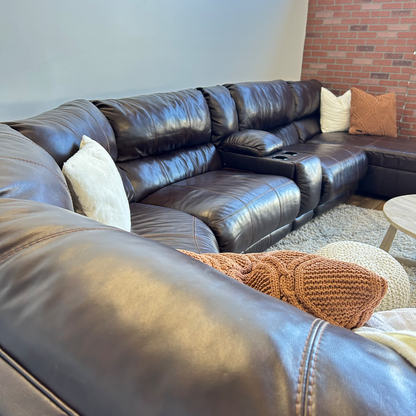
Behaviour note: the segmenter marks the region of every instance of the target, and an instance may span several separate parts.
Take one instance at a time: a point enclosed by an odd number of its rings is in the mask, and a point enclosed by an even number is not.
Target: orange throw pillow
[[[351,88],[351,113],[349,134],[362,134],[386,136],[397,137],[396,114],[396,106],[395,93],[389,93],[376,97],[369,94],[356,88]]]

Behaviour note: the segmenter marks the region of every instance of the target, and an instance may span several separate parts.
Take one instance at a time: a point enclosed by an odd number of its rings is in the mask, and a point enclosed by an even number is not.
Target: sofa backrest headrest
[[[294,120],[296,120],[313,115],[319,111],[320,101],[320,97],[321,89],[322,85],[320,81],[314,79],[305,81],[287,82],[293,94],[295,101],[295,109]]]
[[[53,157],[60,167],[78,150],[83,135],[86,135],[98,142],[106,149],[114,160],[117,158],[117,149],[114,134],[109,123],[100,111],[90,102],[83,99],[79,99],[64,104],[52,110],[43,113],[37,116],[23,120],[9,122],[5,123],[42,147]]]
[[[222,163],[218,152],[212,142],[198,146],[191,147],[186,149],[179,149],[153,157],[151,156],[138,160],[134,160],[123,162],[117,162],[118,167],[126,175],[130,182],[133,192],[131,193],[125,184],[126,192],[130,201],[139,202],[154,192],[164,187],[185,179],[207,172],[220,169],[222,168]]]
[[[186,148],[207,143],[211,140],[211,121],[208,107],[201,92],[193,89],[183,91],[139,96],[122,99],[97,100],[93,102],[109,121],[115,133],[118,149],[118,156],[117,161],[122,162],[154,156],[182,148]]]
[[[238,131],[238,117],[235,103],[228,89],[224,86],[217,85],[217,86],[198,88],[198,90],[202,92],[209,108],[211,118],[212,140],[215,145],[219,146],[223,140],[232,134]]]
[[[63,175],[59,167],[51,156],[45,150],[23,135],[4,124],[0,124],[0,196],[3,198],[10,198],[30,200],[46,203],[70,210],[74,210],[69,190]]]
[[[271,130],[281,125],[290,123],[294,119],[295,105],[294,96],[286,82],[281,80],[258,82],[250,82],[231,84],[226,85],[230,92],[235,102],[237,110],[239,123],[239,130],[245,130],[249,129],[260,130]]]

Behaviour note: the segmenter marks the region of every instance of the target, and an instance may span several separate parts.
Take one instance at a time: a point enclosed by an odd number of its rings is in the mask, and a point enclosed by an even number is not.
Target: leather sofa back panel
[[[289,85],[295,98],[295,104],[296,102],[294,119],[297,120],[304,117],[307,117],[319,111],[320,103],[320,96],[322,84],[317,80],[313,80],[293,82],[288,82]]]
[[[121,162],[153,156],[179,149],[207,143],[211,140],[211,121],[208,106],[201,92],[193,89],[176,92],[155,94],[121,99],[98,100],[93,102],[106,117],[114,130],[117,141],[118,153],[117,161]]]
[[[189,149],[180,149],[154,157],[148,157],[143,159],[117,163],[118,167],[125,172],[132,184],[134,191],[134,197],[129,201],[139,202],[146,197],[159,189],[176,182],[182,180],[213,170],[222,169],[222,163],[219,155],[213,143],[209,143]]]
[[[45,394],[45,387],[38,383],[2,350],[0,350],[0,415],[15,416],[60,416],[77,415],[72,410],[65,405],[49,391]]]
[[[53,205],[73,211],[72,201],[68,187],[60,168],[46,151],[18,132],[3,124],[0,124],[0,147],[1,151],[0,162],[0,197],[5,198],[13,198],[37,201]]]
[[[282,126],[280,126],[274,129],[269,130],[269,132],[274,134],[279,138],[281,139],[284,144],[284,146],[286,146],[299,143],[299,137],[298,132],[294,123],[293,123]]]
[[[208,105],[211,117],[212,139],[213,143],[217,146],[221,144],[222,141],[230,135],[238,131],[238,116],[234,100],[233,100],[229,91],[225,86],[218,86],[199,88],[197,89],[202,92]]]
[[[321,132],[320,125],[319,116],[312,116],[310,117],[304,118],[294,122],[298,135],[300,141],[304,143],[313,138],[313,137]]]
[[[109,123],[100,111],[90,102],[86,100],[81,99],[66,103],[52,110],[46,112],[34,117],[19,121],[7,122],[8,125],[41,146],[53,157],[60,167],[78,150],[83,135],[86,135],[98,142],[105,148],[114,160],[117,158],[117,148],[113,131]]]
[[[236,104],[239,122],[239,130],[255,129],[256,130],[269,130],[277,127],[281,125],[290,123],[294,119],[295,105],[294,96],[286,82],[281,80],[261,82],[251,82],[232,84],[226,85],[230,92]]]

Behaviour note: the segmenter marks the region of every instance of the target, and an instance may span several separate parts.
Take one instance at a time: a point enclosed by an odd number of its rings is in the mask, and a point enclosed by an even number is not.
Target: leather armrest
[[[309,405],[317,415],[339,415],[339,409],[347,409],[342,415],[376,415],[414,414],[416,402],[416,369],[394,351],[342,328],[324,322],[288,304],[250,288],[200,262],[159,243],[96,222],[64,209],[32,201],[0,199],[0,358],[11,355],[8,365],[34,385],[37,391],[62,411],[46,413],[47,408],[32,400],[30,414],[103,416],[145,414],[268,416],[290,414],[299,406],[299,414],[306,414]],[[29,398],[28,394],[9,394],[3,384],[11,384],[10,369],[0,365],[0,414],[21,415],[23,406],[18,402]]]
[[[301,191],[301,205],[298,217],[314,209],[318,204],[320,199],[322,183],[322,169],[320,161],[318,157],[314,155],[310,155],[300,152],[293,155],[280,152],[263,157],[255,157],[251,155],[239,154],[229,152],[225,152],[220,149],[219,152],[224,165],[229,168],[250,171],[257,173],[284,176],[294,181]]]
[[[281,149],[284,144],[282,140],[272,133],[260,130],[245,130],[233,134],[227,137],[223,142],[221,146],[221,150],[224,151],[260,157],[269,155]]]

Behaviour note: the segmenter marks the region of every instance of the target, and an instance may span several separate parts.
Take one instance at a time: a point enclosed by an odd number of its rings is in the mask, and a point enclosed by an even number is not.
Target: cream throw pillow
[[[321,130],[323,133],[344,131],[348,131],[350,124],[351,90],[348,91],[338,98],[326,88],[322,87],[321,90],[320,115],[320,120]]]
[[[73,200],[75,211],[88,217],[108,225],[117,227],[127,231],[131,231],[131,222],[129,205],[122,181],[115,164],[108,152],[98,143],[90,138],[84,135],[80,145],[80,150],[71,157],[63,166],[63,173],[67,180]]]

